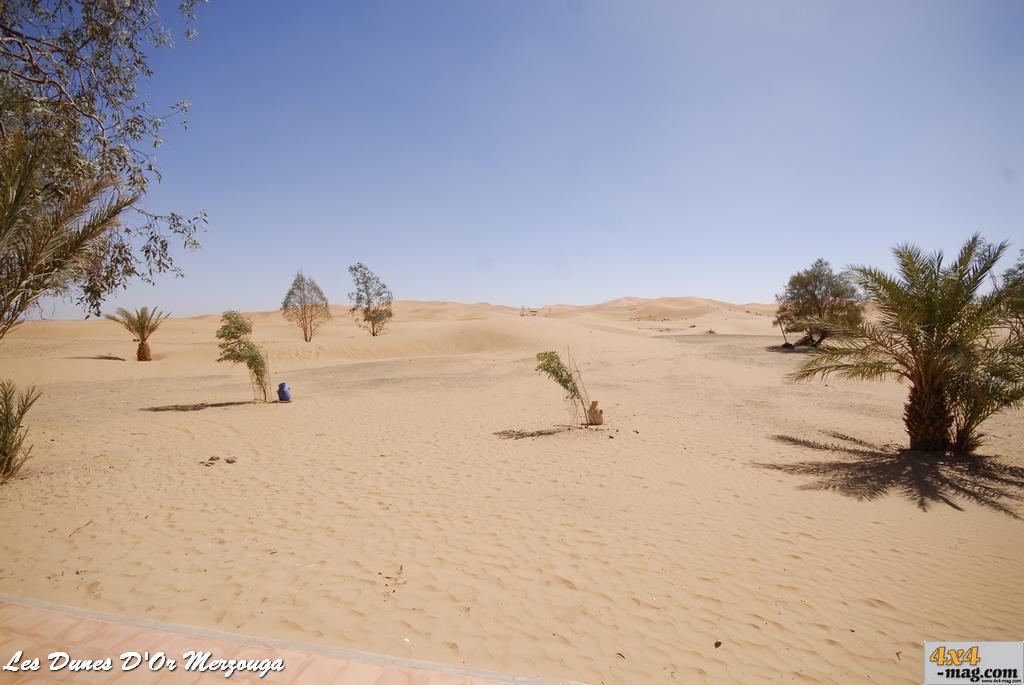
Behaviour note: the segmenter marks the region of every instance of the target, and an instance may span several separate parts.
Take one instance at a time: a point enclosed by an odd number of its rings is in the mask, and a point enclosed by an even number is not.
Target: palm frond
[[[148,307],[144,306],[132,312],[122,308],[118,308],[115,314],[108,314],[104,317],[120,324],[142,342],[146,342],[151,335],[157,330],[163,321],[170,317],[170,313],[163,313],[155,307],[151,312]]]
[[[107,239],[119,226],[119,216],[139,199],[139,195],[123,195],[116,192],[111,178],[101,177],[80,185],[57,197],[52,197],[40,175],[35,153],[24,134],[18,133],[2,145],[0,164],[0,338],[20,323],[24,315],[44,294],[64,291],[70,283],[82,280],[103,253]]]
[[[908,377],[913,366],[913,354],[905,340],[885,326],[864,322],[856,326],[834,326],[831,330],[831,335],[805,364],[790,376],[794,380],[801,381],[819,377],[824,379],[833,374],[846,378],[862,380],[875,380],[888,376]]]
[[[911,381],[911,394],[904,417],[914,446],[916,434],[920,445],[946,445],[968,452],[980,443],[979,425],[991,415],[1004,409],[1024,404],[1024,331],[1014,327],[1024,287],[1014,281],[983,294],[982,290],[1008,243],[986,244],[977,233],[966,241],[954,260],[946,265],[942,252],[926,253],[915,245],[901,244],[893,250],[897,265],[896,277],[870,267],[852,267],[858,285],[879,308],[876,323],[832,328],[832,337],[790,377],[796,380],[836,376],[861,380],[872,380],[897,375]],[[944,440],[936,435],[948,430],[953,432]]]

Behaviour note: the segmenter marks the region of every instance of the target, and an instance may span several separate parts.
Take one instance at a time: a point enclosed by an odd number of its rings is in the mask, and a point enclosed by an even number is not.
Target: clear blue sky
[[[208,210],[210,222],[200,251],[179,256],[187,278],[133,286],[109,306],[154,304],[181,314],[276,309],[296,270],[302,267],[339,304],[351,287],[346,266],[361,260],[381,275],[398,297],[536,305],[559,302],[592,303],[620,296],[700,295],[738,302],[770,301],[790,274],[822,255],[838,266],[860,262],[891,268],[889,248],[902,239],[952,252],[974,230],[1024,249],[1024,1],[730,2],[539,0],[248,2],[215,1],[199,8],[198,39],[153,54],[154,78],[143,87],[155,103],[189,99],[193,104],[188,131],[172,126],[158,159],[164,178],[145,201],[152,210]],[[49,315],[81,316],[75,307],[57,304]]]

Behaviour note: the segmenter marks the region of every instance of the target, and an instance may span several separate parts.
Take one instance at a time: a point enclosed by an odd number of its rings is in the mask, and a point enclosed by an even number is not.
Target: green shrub
[[[566,392],[566,399],[573,401],[582,401],[579,389],[571,372],[554,350],[537,353],[537,371],[546,375],[557,383]]]
[[[19,394],[14,383],[6,380],[0,383],[0,483],[16,475],[31,453],[31,446],[25,448],[24,443],[28,431],[22,424],[27,413],[41,395],[34,387],[27,388]]]
[[[571,357],[567,357],[569,364],[563,363],[556,351],[546,351],[536,354],[537,362],[536,371],[545,375],[552,379],[564,390],[566,399],[571,403],[576,419],[588,425],[599,424],[603,422],[603,411],[597,408],[597,401],[591,403],[580,374]]]
[[[366,329],[374,337],[380,335],[392,318],[392,310],[393,294],[381,280],[378,276],[362,263],[357,263],[349,267],[349,271],[352,276],[355,288],[348,296],[352,304],[350,311],[353,315],[357,325]]]
[[[269,366],[264,349],[248,338],[252,332],[252,322],[238,311],[223,312],[221,328],[216,332],[216,337],[221,340],[219,347],[221,353],[217,360],[219,362],[225,361],[245,364],[249,372],[255,398],[267,402],[269,395]]]

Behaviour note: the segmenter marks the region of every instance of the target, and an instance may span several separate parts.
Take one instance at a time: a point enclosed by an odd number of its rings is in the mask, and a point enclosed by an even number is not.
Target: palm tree
[[[1016,264],[1005,272],[1003,278],[1004,286],[1010,289],[1012,294],[1008,304],[1011,310],[1013,319],[1013,329],[1016,334],[1024,335],[1024,250],[1021,251]]]
[[[918,247],[904,243],[893,249],[899,269],[896,278],[871,267],[852,267],[853,279],[877,306],[877,321],[848,326],[832,324],[833,334],[792,377],[797,380],[835,375],[856,380],[876,380],[892,376],[909,382],[910,389],[903,416],[912,451],[971,453],[980,443],[979,424],[994,413],[1024,401],[1024,337],[1009,330],[1011,291],[997,284],[986,294],[978,294],[1008,244],[988,245],[976,234],[965,243],[955,260],[947,265],[941,252],[926,254]]]
[[[154,308],[152,312],[145,306],[133,313],[123,308],[118,309],[116,315],[107,314],[106,318],[121,324],[126,329],[134,335],[139,344],[137,351],[137,361],[152,361],[148,339],[158,328],[163,321],[171,315],[165,314]]]
[[[0,338],[21,322],[25,314],[43,295],[66,293],[71,283],[81,281],[104,266],[103,262],[110,248],[110,236],[119,226],[119,216],[138,199],[138,195],[125,196],[117,193],[113,178],[101,177],[57,195],[48,184],[40,167],[41,150],[36,149],[24,133],[18,132],[6,137],[0,144]]]

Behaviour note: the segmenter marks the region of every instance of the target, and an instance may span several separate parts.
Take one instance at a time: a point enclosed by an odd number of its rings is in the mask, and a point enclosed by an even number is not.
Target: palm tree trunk
[[[143,341],[139,343],[137,350],[137,361],[150,361],[152,360],[150,348],[147,342]]]
[[[910,438],[910,449],[931,452],[946,452],[950,447],[950,431],[953,421],[946,399],[944,388],[941,382],[929,383],[916,381],[911,387],[904,413],[905,425]]]

